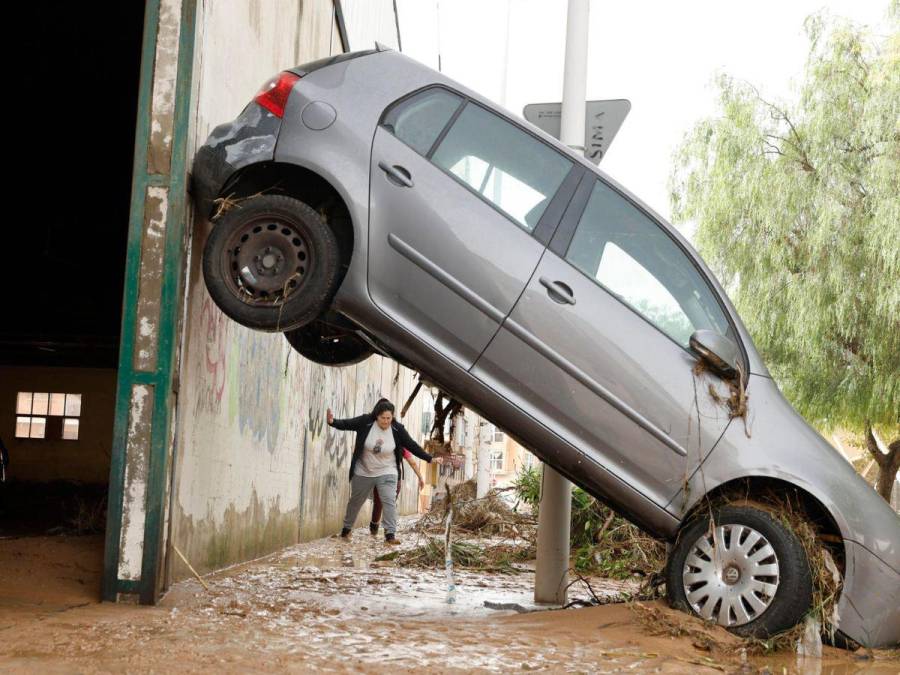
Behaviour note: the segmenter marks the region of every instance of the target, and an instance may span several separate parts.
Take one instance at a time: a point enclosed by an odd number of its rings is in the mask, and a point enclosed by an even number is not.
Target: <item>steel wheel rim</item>
[[[279,307],[300,288],[310,273],[313,262],[308,241],[293,222],[274,216],[260,216],[244,224],[229,236],[221,258],[228,286],[232,293],[245,304],[261,307]]]
[[[756,619],[766,611],[773,601],[780,582],[780,570],[778,558],[771,544],[760,532],[749,526],[736,524],[724,524],[704,533],[691,546],[684,564],[682,579],[686,597],[693,610],[703,618],[727,627],[742,626]]]

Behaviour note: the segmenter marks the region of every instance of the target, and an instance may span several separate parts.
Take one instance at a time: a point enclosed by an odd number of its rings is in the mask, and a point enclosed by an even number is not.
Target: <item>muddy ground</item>
[[[103,552],[100,537],[25,537],[0,540],[0,672],[258,672],[263,671],[390,672],[420,670],[431,672],[505,671],[708,673],[724,672],[819,673],[899,673],[897,656],[879,652],[875,658],[827,649],[825,659],[800,665],[792,654],[742,658],[740,640],[718,629],[708,629],[712,641],[689,636],[654,635],[632,606],[624,602],[586,608],[524,613],[486,608],[485,603],[530,605],[533,571],[510,574],[457,571],[457,603],[449,606],[445,570],[404,569],[373,559],[387,550],[383,542],[358,529],[350,543],[331,538],[298,545],[265,558],[206,577],[208,592],[195,579],[176,584],[157,608],[97,603]],[[619,602],[635,589],[636,583],[591,579],[596,595]],[[679,622],[692,620],[659,604],[649,608]],[[580,583],[570,597],[589,597]],[[405,546],[412,546],[416,537],[409,534]]]

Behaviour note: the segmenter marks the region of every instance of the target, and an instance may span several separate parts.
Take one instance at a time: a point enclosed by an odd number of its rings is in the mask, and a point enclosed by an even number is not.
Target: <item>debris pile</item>
[[[503,490],[491,490],[484,498],[476,498],[476,485],[473,479],[449,487],[447,496],[434,502],[431,509],[418,520],[413,528],[424,541],[411,549],[392,552],[377,559],[395,561],[399,564],[423,567],[436,567],[445,564],[446,550],[445,534],[448,514],[452,507],[453,514],[452,521],[453,540],[450,546],[453,564],[468,569],[509,573],[522,571],[515,565],[535,557],[536,520],[532,515],[515,511],[502,499]]]
[[[536,550],[537,515],[539,503],[540,472],[536,469],[527,469],[521,472],[514,487],[492,490],[483,498],[476,498],[476,484],[473,479],[450,487],[449,498],[437,499],[431,509],[418,520],[413,529],[426,538],[425,542],[408,551],[391,554],[389,558],[403,564],[422,566],[438,566],[444,562],[445,544],[441,539],[428,536],[443,534],[449,507],[453,507],[453,532],[456,540],[451,546],[454,563],[462,567],[508,572],[516,570],[515,564],[534,559]],[[577,487],[573,492],[571,539],[573,566],[576,573],[595,574],[616,579],[624,579],[636,576],[654,580],[665,564],[665,546]],[[515,494],[517,507],[511,507],[505,496]],[[519,510],[520,503],[526,508],[525,512]]]
[[[473,542],[458,541],[450,543],[453,565],[473,571],[486,571],[513,574],[523,571],[517,564],[534,557],[534,548],[516,544],[495,544],[481,545]],[[390,559],[403,566],[413,566],[427,568],[441,567],[446,563],[445,542],[441,538],[428,536],[425,543],[408,550],[391,552],[375,559],[381,561]]]
[[[476,498],[476,481],[472,479],[450,487],[450,498],[436,499],[431,508],[416,524],[415,529],[420,532],[434,532],[443,531],[449,507],[453,505],[453,532],[486,537],[500,537],[521,538],[532,542],[535,536],[536,520],[532,514],[522,513],[512,509],[503,498],[504,489],[491,489],[484,498]]]
[[[597,574],[611,578],[622,579],[636,575],[650,579],[664,568],[666,557],[664,544],[651,537],[611,509],[579,488],[575,488],[572,493],[571,522],[571,546],[574,568],[577,572]],[[515,485],[517,495],[524,502],[530,505],[536,518],[539,507],[541,474],[539,468],[524,469],[517,478]]]

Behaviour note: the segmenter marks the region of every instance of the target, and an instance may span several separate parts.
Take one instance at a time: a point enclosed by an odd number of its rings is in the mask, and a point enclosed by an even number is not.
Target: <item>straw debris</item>
[[[220,218],[221,216],[235,208],[239,208],[243,202],[263,195],[267,191],[262,191],[243,197],[237,197],[232,193],[222,197],[216,198],[213,203],[217,209],[210,220],[214,222]]]
[[[513,574],[522,571],[516,567],[515,563],[522,562],[534,556],[534,549],[516,544],[502,544],[483,546],[471,542],[458,541],[451,543],[453,565],[473,571],[486,571]],[[440,537],[428,537],[424,544],[409,550],[389,553],[375,560],[392,560],[402,566],[411,566],[431,568],[443,566],[445,562],[445,542]]]
[[[430,511],[423,515],[415,525],[415,529],[420,532],[442,532],[448,509],[452,503],[454,512],[453,525],[454,531],[472,535],[489,536],[500,536],[533,540],[536,520],[533,516],[515,511],[500,496],[505,489],[493,489],[483,498],[476,498],[476,481],[472,479],[450,487],[450,502],[445,498],[435,502]]]
[[[452,529],[455,537],[503,537],[503,543],[484,544],[471,541],[458,540],[451,542],[451,552],[454,565],[466,569],[511,573],[520,571],[513,564],[534,558],[535,552],[536,520],[533,516],[515,511],[499,496],[504,490],[492,490],[483,498],[476,498],[476,484],[473,479],[448,487],[445,498],[435,501],[430,510],[420,518],[413,529],[426,538],[425,542],[411,549],[382,556],[379,560],[395,560],[398,564],[425,567],[435,567],[445,564],[446,544],[444,540],[446,522],[451,506],[453,512]]]
[[[711,382],[707,387],[707,393],[713,402],[727,411],[730,419],[739,418],[744,421],[745,432],[749,438],[749,431],[747,426],[748,398],[746,390],[746,376],[741,365],[737,364],[737,371],[733,377],[729,379],[722,377],[722,381],[728,386],[729,394],[726,398],[721,396]],[[711,372],[709,366],[701,359],[697,359],[692,369],[692,373],[695,379],[695,393],[696,391],[696,383],[706,372]]]

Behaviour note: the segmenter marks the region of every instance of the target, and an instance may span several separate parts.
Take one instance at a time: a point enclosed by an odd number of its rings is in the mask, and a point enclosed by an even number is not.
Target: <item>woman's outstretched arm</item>
[[[401,447],[405,448],[414,455],[430,463],[436,456],[443,456],[447,453],[437,453],[433,455],[429,453],[419,446],[412,438],[406,430],[404,426],[398,423],[397,428]]]
[[[352,418],[339,419],[335,418],[330,408],[327,408],[327,424],[338,430],[357,430],[365,424],[372,420],[370,415],[363,415]]]

